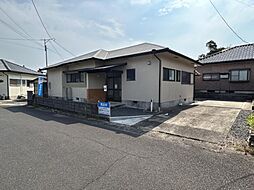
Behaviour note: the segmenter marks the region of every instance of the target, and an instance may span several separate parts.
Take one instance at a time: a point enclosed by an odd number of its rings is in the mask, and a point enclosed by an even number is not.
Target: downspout
[[[7,99],[9,99],[9,78],[8,73],[7,75],[4,71],[3,73],[7,78]]]
[[[195,87],[196,89],[196,70],[197,66],[196,69],[194,65],[193,79],[193,103],[195,101],[196,97],[195,98],[196,94],[195,91],[196,93]]]
[[[156,49],[152,50],[153,54],[157,59],[159,62],[159,83],[158,98],[158,110],[160,113],[161,109],[161,67],[162,63],[161,65],[161,60],[156,54],[156,50],[154,50]]]

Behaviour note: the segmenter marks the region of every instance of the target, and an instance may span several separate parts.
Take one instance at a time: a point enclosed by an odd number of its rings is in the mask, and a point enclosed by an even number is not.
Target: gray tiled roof
[[[21,66],[6,60],[0,59],[0,71],[13,72],[23,73],[28,74],[37,75],[41,75],[43,74],[30,69],[23,66]]]
[[[132,55],[149,52],[153,50],[153,49],[157,50],[164,49],[165,47],[149,43],[148,43],[137,44],[139,45],[130,46],[128,47],[115,50],[108,51],[102,49],[85,54],[71,59],[66,60],[62,62],[51,65],[46,68],[51,68],[70,63],[78,61],[85,60],[89,59],[94,58],[102,60],[106,60],[114,58]]]
[[[199,60],[199,62],[203,64],[212,63],[226,62],[230,61],[249,60],[254,59],[254,44],[247,44],[245,45],[241,45],[230,48],[214,54],[203,59]]]

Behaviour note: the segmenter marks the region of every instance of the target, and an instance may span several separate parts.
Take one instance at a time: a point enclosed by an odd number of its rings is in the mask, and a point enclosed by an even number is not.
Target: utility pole
[[[50,40],[54,40],[52,41],[56,40],[53,38],[49,38],[51,39],[42,39],[44,43],[45,53],[45,54],[46,68],[48,65],[48,61],[47,48],[47,44]]]

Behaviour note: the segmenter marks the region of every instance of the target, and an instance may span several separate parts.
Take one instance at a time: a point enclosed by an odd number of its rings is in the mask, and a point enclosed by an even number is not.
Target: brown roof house
[[[231,100],[245,100],[250,99],[254,97],[254,44],[247,44],[233,47],[214,54],[200,60],[201,65],[196,67],[197,73],[195,76],[195,93],[197,98],[219,98]]]
[[[154,104],[154,109],[164,108],[176,105],[180,103],[189,103],[193,101],[194,81],[193,72],[194,74],[194,65],[196,61],[186,56],[172,50],[166,47],[149,43],[140,44],[119,49],[107,51],[102,49],[85,54],[44,68],[48,74],[48,95],[54,97],[60,97],[77,101],[85,101],[90,102],[105,101],[120,102],[129,106],[144,108],[149,109],[152,100]]]

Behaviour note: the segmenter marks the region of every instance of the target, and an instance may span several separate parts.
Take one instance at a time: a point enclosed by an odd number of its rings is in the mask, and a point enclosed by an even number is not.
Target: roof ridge
[[[107,52],[108,55],[108,51],[103,49],[98,49],[94,55],[95,56],[92,56],[97,58],[97,56],[100,52],[104,51]],[[105,56],[102,58],[105,59],[107,57]]]
[[[145,44],[148,44],[158,46],[162,48],[166,48],[165,47],[155,44],[147,42],[142,42],[144,43],[141,43],[129,46],[116,49],[110,50],[107,52],[111,52],[120,50],[124,49],[131,48]]]

